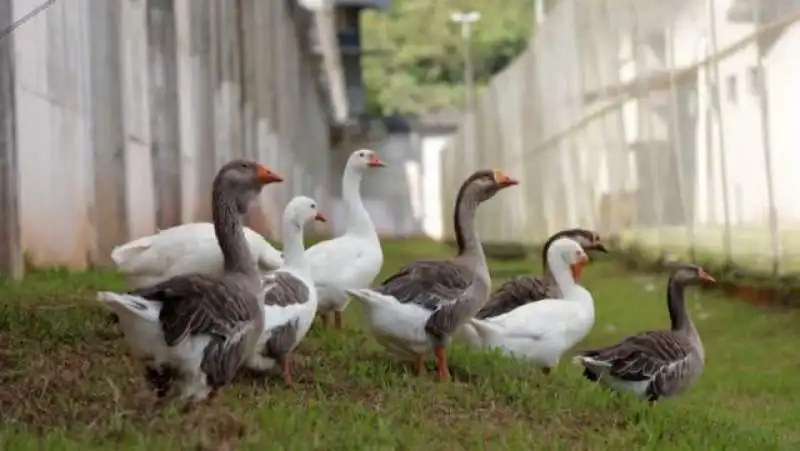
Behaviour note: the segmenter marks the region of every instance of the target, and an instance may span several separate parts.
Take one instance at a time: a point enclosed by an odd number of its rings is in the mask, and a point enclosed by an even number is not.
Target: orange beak
[[[510,177],[501,171],[499,170],[494,170],[493,173],[495,184],[503,188],[513,186],[518,184],[518,181]]]
[[[323,214],[319,212],[315,215],[314,219],[317,221],[323,222],[323,223],[328,221],[324,214]]]
[[[276,173],[272,171],[261,165],[258,165],[257,172],[256,176],[257,180],[265,184],[277,182],[282,182],[284,179]]]
[[[577,282],[582,276],[582,272],[584,267],[588,264],[589,260],[587,255],[583,254],[583,255],[579,257],[577,261],[570,265],[570,267],[573,279]]]
[[[384,162],[377,156],[373,154],[370,157],[367,164],[371,167],[383,167],[387,166],[385,162]]]
[[[700,269],[699,272],[699,279],[707,283],[716,283],[716,280],[710,275],[702,269]]]

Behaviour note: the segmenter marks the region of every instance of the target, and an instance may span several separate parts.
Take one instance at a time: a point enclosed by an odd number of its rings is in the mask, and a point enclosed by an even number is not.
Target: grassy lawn
[[[143,449],[152,450],[198,449],[221,450],[244,449],[405,449],[446,450],[469,449],[586,449],[767,450],[800,449],[800,405],[794,398],[800,391],[800,360],[796,352],[800,331],[797,312],[758,309],[723,297],[692,292],[686,297],[707,349],[707,367],[698,384],[686,396],[649,407],[624,396],[614,396],[585,382],[567,357],[549,378],[517,361],[455,348],[451,360],[456,381],[448,384],[437,383],[433,367],[428,378],[418,378],[384,354],[360,325],[360,306],[351,303],[344,332],[315,328],[298,350],[295,389],[285,389],[278,377],[260,381],[244,377],[223,391],[212,406],[183,415],[176,405],[155,409],[137,366],[129,358],[115,326],[107,322],[105,309],[94,301],[95,289],[121,287],[121,280],[112,274],[41,272],[21,284],[7,283],[0,288],[0,449]],[[667,326],[663,278],[626,273],[610,262],[597,261],[587,270],[584,285],[595,294],[597,324],[584,346],[604,344],[643,328]],[[415,258],[447,256],[451,251],[435,244],[410,241],[386,241],[384,274]],[[491,262],[495,284],[515,273],[540,271],[536,262]]]

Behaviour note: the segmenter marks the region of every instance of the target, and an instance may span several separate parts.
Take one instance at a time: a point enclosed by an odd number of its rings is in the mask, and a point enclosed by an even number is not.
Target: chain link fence
[[[492,81],[478,101],[474,112],[468,112],[443,157],[443,205],[452,205],[460,181],[476,168],[499,167],[522,180],[521,186],[504,193],[481,209],[479,225],[484,241],[540,242],[559,229],[576,226],[589,227],[659,254],[685,258],[714,258],[721,262],[780,273],[800,270],[800,204],[797,200],[800,162],[800,84],[795,80],[800,71],[800,0],[677,0],[669,2],[650,0],[565,0],[558,3],[537,30],[526,51]],[[445,231],[452,235],[452,220],[446,212]]]

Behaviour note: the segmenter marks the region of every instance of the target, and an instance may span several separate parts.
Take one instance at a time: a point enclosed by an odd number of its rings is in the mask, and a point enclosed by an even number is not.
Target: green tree
[[[449,21],[452,12],[475,10],[481,13],[481,20],[474,24],[471,45],[477,88],[489,82],[493,75],[510,63],[525,47],[533,26],[533,0],[413,0],[393,0],[390,11],[365,11],[362,21],[362,41],[367,49],[381,49],[379,53],[365,56],[363,62],[364,75],[370,111],[375,114],[420,113],[445,107],[462,107],[464,102],[464,63],[462,55],[462,41],[459,24]]]

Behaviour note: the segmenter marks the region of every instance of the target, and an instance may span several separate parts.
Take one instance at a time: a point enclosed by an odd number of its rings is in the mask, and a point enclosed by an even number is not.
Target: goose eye
[[[316,209],[316,207],[317,209],[316,204],[311,204],[311,206],[309,206],[313,209]]]

